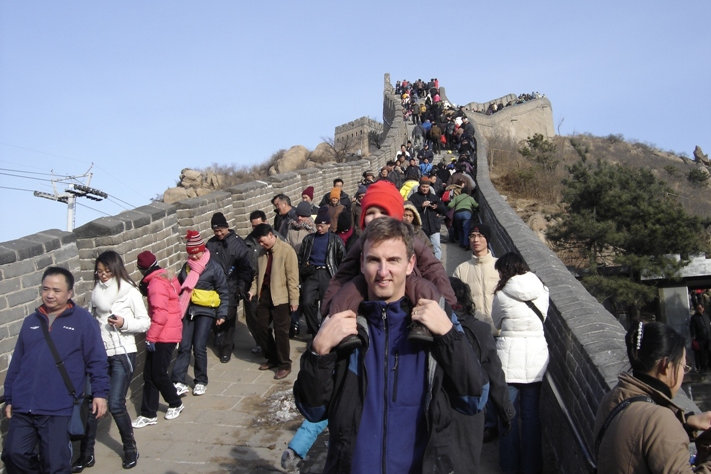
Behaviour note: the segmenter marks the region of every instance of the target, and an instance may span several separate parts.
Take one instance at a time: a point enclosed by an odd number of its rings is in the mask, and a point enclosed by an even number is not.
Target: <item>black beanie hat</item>
[[[220,212],[216,212],[218,213],[214,213],[211,219],[211,227],[212,229],[219,228],[228,228],[229,226],[224,215]]]

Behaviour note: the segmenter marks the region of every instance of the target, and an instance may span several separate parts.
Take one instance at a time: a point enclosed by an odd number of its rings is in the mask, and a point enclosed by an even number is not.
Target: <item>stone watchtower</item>
[[[334,145],[338,151],[342,151],[346,154],[355,154],[363,156],[367,156],[370,154],[369,149],[369,133],[375,131],[380,137],[383,132],[383,124],[367,117],[362,117],[350,122],[340,125],[335,128]]]

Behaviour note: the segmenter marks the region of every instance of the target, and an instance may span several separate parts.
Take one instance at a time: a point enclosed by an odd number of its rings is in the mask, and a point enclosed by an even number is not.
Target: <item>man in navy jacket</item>
[[[412,227],[388,217],[374,220],[366,227],[361,262],[361,273],[367,287],[367,299],[361,304],[358,316],[351,310],[333,314],[326,318],[315,338],[302,356],[301,367],[294,389],[297,406],[309,421],[329,420],[329,450],[324,472],[376,473],[381,472],[450,472],[461,464],[457,460],[468,442],[449,429],[454,411],[467,415],[474,415],[481,407],[482,375],[478,359],[455,317],[449,317],[436,301],[421,299],[414,305],[405,295],[405,281],[415,265]],[[411,321],[416,321],[427,327],[435,338],[431,344],[407,339]],[[339,351],[337,347],[344,337],[358,333],[362,343],[359,348]]]
[[[106,412],[109,383],[107,357],[97,323],[88,311],[79,307],[72,301],[74,278],[68,270],[58,267],[49,267],[43,274],[41,291],[42,305],[23,321],[4,384],[5,414],[10,420],[2,456],[8,473],[31,472],[71,472],[71,444],[67,430],[74,403],[74,399],[67,388],[43,333],[42,325],[48,326],[50,336],[64,365],[77,396],[83,396],[86,376],[90,379],[93,395],[92,412],[99,418]],[[39,443],[40,465],[34,450]]]

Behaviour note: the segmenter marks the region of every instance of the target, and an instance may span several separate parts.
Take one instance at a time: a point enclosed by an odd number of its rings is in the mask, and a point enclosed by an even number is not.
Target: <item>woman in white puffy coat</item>
[[[105,251],[98,256],[95,262],[94,288],[92,292],[90,310],[98,321],[109,363],[110,387],[108,407],[119,430],[124,452],[122,467],[128,470],[137,464],[138,454],[131,419],[126,407],[126,396],[136,363],[137,348],[134,334],[146,332],[150,325],[150,319],[141,294],[130,277],[119,254],[114,251]],[[73,472],[79,472],[86,467],[91,467],[94,463],[94,446],[96,431],[96,420],[90,416],[86,437],[82,440],[79,457],[73,465]]]
[[[495,267],[500,277],[492,307],[492,317],[498,331],[497,350],[509,389],[510,398],[514,405],[516,412],[511,431],[502,435],[499,444],[501,469],[506,473],[536,473],[542,470],[542,462],[539,406],[541,383],[549,361],[549,355],[543,327],[549,304],[549,291],[517,253],[508,253],[497,260]]]

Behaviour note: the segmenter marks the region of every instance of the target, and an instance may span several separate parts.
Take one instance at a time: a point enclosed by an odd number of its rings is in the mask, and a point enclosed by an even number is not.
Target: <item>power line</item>
[[[27,176],[18,175],[9,173],[6,173],[0,172],[0,175],[2,175],[27,179],[39,181],[49,182],[53,182],[54,180],[43,178],[38,178]],[[65,179],[62,179],[58,181],[61,182],[65,181]]]
[[[54,175],[53,173],[46,173],[36,172],[21,170],[2,168],[0,168],[0,171],[4,171],[17,172],[27,174],[43,175],[48,176],[55,176],[59,178],[71,178],[71,176],[67,175],[62,176],[58,175]]]
[[[120,202],[130,207],[127,209],[132,209],[137,207],[113,195],[109,194],[109,200],[113,200],[112,199]]]
[[[96,212],[107,216],[111,216],[112,215],[108,213],[94,208],[85,204],[78,202],[77,201],[77,205],[92,210]]]
[[[20,188],[8,187],[4,186],[0,186],[0,189],[16,190],[21,191],[25,191],[32,192],[35,190]]]

